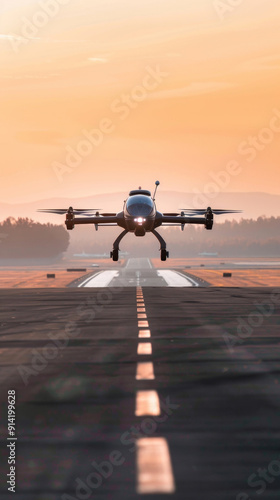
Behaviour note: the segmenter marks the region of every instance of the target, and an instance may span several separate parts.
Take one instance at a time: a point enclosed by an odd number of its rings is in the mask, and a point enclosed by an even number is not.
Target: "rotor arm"
[[[205,225],[205,221],[206,221],[205,217],[200,217],[194,218],[196,217],[176,216],[167,216],[163,215],[162,218],[162,224],[166,223],[187,224],[198,224]]]
[[[96,216],[94,217],[84,217],[74,218],[73,223],[74,221],[74,225],[81,224],[108,224],[117,223],[118,219],[117,216]]]

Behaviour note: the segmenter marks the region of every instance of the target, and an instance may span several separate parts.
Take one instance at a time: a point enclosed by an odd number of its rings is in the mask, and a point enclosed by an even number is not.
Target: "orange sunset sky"
[[[138,186],[151,188],[158,177],[163,190],[202,191],[215,175],[234,161],[235,167],[222,191],[263,191],[280,195],[280,33],[280,0],[245,0],[241,1],[183,0],[0,0],[0,57],[1,65],[0,86],[1,170],[0,201],[15,203],[56,196],[77,197],[117,191],[127,191]]]

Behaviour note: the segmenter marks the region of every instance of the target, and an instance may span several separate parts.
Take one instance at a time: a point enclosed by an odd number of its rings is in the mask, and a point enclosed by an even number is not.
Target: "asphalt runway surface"
[[[279,499],[280,483],[280,375],[279,366],[280,332],[280,288],[204,288],[192,286],[143,286],[143,279],[149,284],[148,269],[140,269],[140,284],[125,286],[124,275],[118,275],[120,280],[114,286],[53,289],[0,290],[1,422],[1,499],[11,498],[6,481],[8,471],[7,390],[16,390],[16,498],[24,500],[124,499],[236,500]],[[129,280],[133,274],[137,277],[136,271],[128,267],[124,272]]]

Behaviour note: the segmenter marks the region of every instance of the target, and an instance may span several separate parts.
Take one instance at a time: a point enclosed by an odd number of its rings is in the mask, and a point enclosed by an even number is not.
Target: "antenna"
[[[156,185],[153,197],[153,200],[155,200],[156,193],[157,189],[160,184],[160,182],[158,181],[156,181],[155,184]]]

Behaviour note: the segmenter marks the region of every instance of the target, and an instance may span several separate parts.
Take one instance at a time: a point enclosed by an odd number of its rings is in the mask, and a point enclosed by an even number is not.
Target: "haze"
[[[232,161],[238,166],[219,190],[232,192],[259,191],[280,195],[279,147],[280,119],[279,83],[280,77],[279,24],[280,6],[277,0],[246,0],[222,13],[217,11],[217,4],[230,4],[208,0],[163,0],[106,1],[102,0],[36,1],[2,0],[0,8],[1,118],[1,202],[26,202],[49,197],[79,197],[111,192],[125,191],[141,185],[150,189],[155,179],[160,178],[163,189],[184,192],[204,191],[210,181]],[[71,158],[76,167],[66,162],[67,152],[77,149],[92,129],[98,129],[90,149],[80,160]],[[256,136],[260,137],[248,153],[248,140]],[[120,110],[120,104],[128,95],[131,100]],[[46,5],[54,5],[52,15],[46,13]]]

